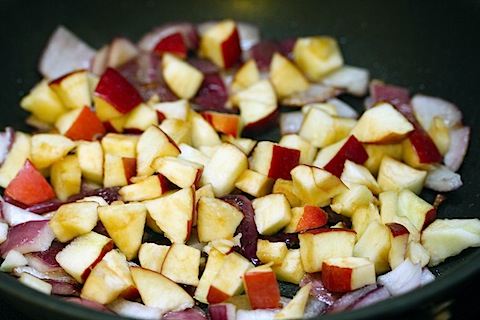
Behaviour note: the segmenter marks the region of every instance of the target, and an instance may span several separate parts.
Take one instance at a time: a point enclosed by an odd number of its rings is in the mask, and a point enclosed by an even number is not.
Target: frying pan
[[[383,79],[387,83],[407,87],[412,93],[421,92],[455,102],[463,109],[466,124],[472,127],[470,150],[460,171],[465,185],[459,190],[448,194],[447,200],[439,209],[439,216],[470,218],[480,216],[479,133],[480,120],[478,79],[480,75],[478,23],[480,19],[480,1],[316,1],[294,0],[259,1],[251,0],[221,1],[127,1],[112,0],[102,1],[0,1],[0,109],[0,128],[10,125],[19,130],[28,130],[24,123],[26,115],[18,106],[18,102],[39,79],[36,67],[40,55],[48,37],[57,25],[63,24],[92,46],[98,48],[119,34],[135,41],[144,33],[165,22],[183,20],[197,22],[226,18],[250,22],[259,26],[263,37],[279,39],[306,35],[330,35],[338,39],[347,64],[368,68],[373,78]],[[354,319],[391,318],[413,311],[409,317],[422,314],[426,310],[457,295],[467,283],[480,278],[480,249],[471,248],[431,270],[439,276],[433,283],[406,295],[360,310],[328,317],[324,319]],[[2,300],[38,319],[77,319],[112,320],[117,318],[63,302],[56,298],[43,295],[23,286],[7,274],[0,274],[0,293]],[[354,105],[360,110],[362,101],[353,101]]]

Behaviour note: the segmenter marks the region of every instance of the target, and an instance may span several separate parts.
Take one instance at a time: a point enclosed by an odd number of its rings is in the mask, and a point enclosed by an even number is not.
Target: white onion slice
[[[333,105],[336,109],[337,115],[340,117],[354,118],[358,118],[359,117],[359,113],[351,106],[347,103],[337,98],[333,98],[328,100],[325,102],[331,105]]]
[[[450,128],[461,125],[463,116],[462,113],[458,107],[452,103],[441,98],[420,94],[415,94],[410,101],[417,120],[426,131],[430,130],[431,123],[434,117],[439,117],[444,120],[445,124]]]
[[[463,162],[468,149],[470,138],[470,127],[466,126],[461,126],[450,129],[450,147],[448,151],[444,157],[444,163],[450,170],[454,172],[458,171],[461,166]]]
[[[238,310],[236,316],[236,320],[273,320],[276,313],[278,313],[279,309],[258,309],[254,310]]]
[[[311,103],[315,103],[324,102],[341,94],[343,90],[341,89],[328,86],[321,84],[311,84],[307,90],[301,92],[295,93],[287,97],[283,98],[280,104],[286,106],[303,106]]]
[[[413,264],[410,259],[407,258],[399,265],[391,271],[378,277],[377,282],[385,287],[392,296],[398,296],[408,292],[419,287],[421,283],[422,268],[420,264]]]
[[[443,165],[436,165],[434,169],[429,171],[428,172],[424,185],[425,187],[435,191],[442,192],[447,192],[455,190],[461,187],[463,184],[461,177],[459,174],[452,171],[447,167]]]
[[[351,309],[353,310],[362,308],[382,301],[389,299],[391,296],[389,292],[385,287],[381,286],[376,289],[369,292],[365,295],[353,305],[352,305]]]
[[[347,93],[357,96],[361,97],[367,94],[368,90],[370,75],[369,71],[366,69],[353,66],[348,66],[346,65],[324,77],[321,81],[324,84],[328,86],[340,88],[345,89]]]
[[[149,307],[141,303],[136,302],[127,300],[122,298],[118,298],[113,302],[107,305],[107,309],[108,308],[116,313],[121,316],[133,318],[138,319],[161,319],[163,315],[162,309],[157,308]]]
[[[298,133],[301,127],[304,117],[304,113],[301,111],[294,111],[292,112],[287,112],[281,113],[279,123],[281,135],[294,134]]]
[[[30,221],[45,220],[49,220],[49,218],[36,214],[6,202],[1,199],[1,203],[3,214],[3,219],[8,225],[13,226],[26,222]]]
[[[422,271],[421,278],[421,286],[423,286],[429,283],[434,281],[436,277],[435,276],[428,268],[424,268]]]
[[[39,71],[46,79],[54,79],[73,71],[84,69],[89,69],[91,61],[97,51],[91,47],[64,26],[58,26],[51,36],[43,52],[39,62]]]
[[[209,305],[208,310],[209,316],[211,320],[235,320],[236,318],[236,306],[230,303],[223,303],[219,304],[213,304]]]

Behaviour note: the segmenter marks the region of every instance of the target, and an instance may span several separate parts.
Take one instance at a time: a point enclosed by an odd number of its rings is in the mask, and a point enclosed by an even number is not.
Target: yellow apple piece
[[[53,187],[58,198],[63,201],[66,201],[70,196],[75,195],[80,193],[81,189],[82,178],[82,174],[78,158],[76,154],[71,154],[56,162],[50,167],[50,180]]]
[[[76,237],[91,231],[97,224],[98,218],[97,209],[99,205],[97,202],[84,201],[86,202],[77,202],[66,204],[64,204],[57,209],[50,221],[49,224],[59,242],[68,242]]]

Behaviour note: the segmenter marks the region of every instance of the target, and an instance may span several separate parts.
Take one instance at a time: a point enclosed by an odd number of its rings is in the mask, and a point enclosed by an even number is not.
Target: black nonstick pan
[[[119,34],[136,42],[142,34],[165,22],[183,20],[197,22],[227,18],[254,23],[259,26],[263,37],[280,39],[311,35],[329,35],[338,39],[347,64],[369,69],[372,77],[382,79],[388,83],[406,87],[413,93],[421,92],[451,100],[463,110],[465,124],[472,127],[470,147],[464,163],[460,170],[464,184],[462,188],[449,194],[439,210],[439,217],[471,218],[480,216],[480,165],[479,160],[480,92],[479,88],[480,66],[478,59],[480,52],[480,1],[388,1],[290,0],[176,1],[123,1],[119,0],[75,1],[2,1],[0,3],[0,129],[8,125],[20,130],[29,130],[24,123],[27,114],[19,108],[19,101],[40,78],[37,69],[38,59],[49,36],[58,24],[64,25],[92,46],[98,48]],[[453,311],[449,303],[461,303],[469,297],[477,297],[466,301],[462,308],[477,309],[478,291],[473,284],[480,284],[480,250],[472,247],[431,270],[439,277],[434,282],[409,294],[356,311],[328,317],[324,319],[431,318],[441,310]],[[1,314],[9,319],[29,319],[23,313],[34,319],[72,319],[113,320],[119,318],[82,308],[36,292],[20,284],[13,277],[2,273],[0,279]],[[465,319],[468,312],[452,313]],[[361,100],[354,102],[360,111]]]

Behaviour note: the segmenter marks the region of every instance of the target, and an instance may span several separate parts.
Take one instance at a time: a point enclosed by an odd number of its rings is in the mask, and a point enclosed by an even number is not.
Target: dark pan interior
[[[0,85],[0,106],[2,113],[0,117],[0,128],[10,125],[17,129],[28,130],[24,123],[26,115],[18,106],[18,102],[39,79],[36,69],[38,58],[48,37],[57,25],[63,24],[97,49],[117,35],[125,36],[136,42],[143,33],[164,22],[183,20],[198,22],[215,19],[230,18],[257,24],[265,38],[285,38],[310,35],[331,35],[338,39],[347,64],[369,68],[373,78],[379,78],[388,83],[407,87],[412,93],[421,92],[455,102],[463,109],[466,124],[472,127],[470,150],[461,171],[464,183],[461,189],[448,195],[447,201],[439,209],[439,217],[480,217],[479,135],[477,129],[480,123],[478,80],[480,76],[478,23],[480,19],[480,1],[321,1],[285,0],[257,1],[253,0],[217,1],[123,1],[116,0],[96,1],[13,1],[0,1]],[[410,294],[361,310],[337,316],[321,317],[327,319],[362,319],[397,315],[408,310],[424,309],[436,302],[444,301],[458,293],[466,282],[480,276],[480,249],[469,249],[456,257],[452,258],[433,270],[439,277],[435,282]],[[39,319],[111,319],[115,318],[68,304],[32,291],[5,274],[0,274],[0,296],[20,308],[32,307],[32,315]],[[361,109],[361,101],[352,101],[357,107]]]

